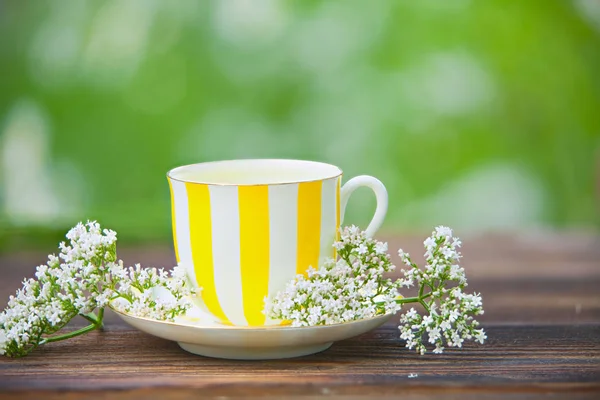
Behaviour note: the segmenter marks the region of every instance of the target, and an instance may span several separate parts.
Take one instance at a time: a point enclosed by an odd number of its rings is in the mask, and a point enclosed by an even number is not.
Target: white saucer
[[[175,323],[134,316],[112,310],[128,324],[148,334],[177,342],[182,349],[198,355],[217,358],[247,360],[276,359],[296,357],[312,354],[328,349],[334,342],[350,338],[379,327],[391,318],[392,314],[378,316],[373,318],[332,325],[308,327],[275,326],[263,327],[244,327],[226,326],[213,321],[210,316],[195,306],[183,316],[177,318]]]

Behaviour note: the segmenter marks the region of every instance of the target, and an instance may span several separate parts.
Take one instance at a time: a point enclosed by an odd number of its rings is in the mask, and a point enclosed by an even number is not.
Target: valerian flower
[[[134,316],[143,317],[159,320],[173,321],[175,317],[183,314],[192,306],[189,297],[193,294],[184,269],[178,266],[174,267],[170,275],[163,269],[149,268],[143,268],[138,264],[133,267],[126,268],[120,263],[112,267],[109,284],[113,286],[117,295],[113,296],[112,300],[118,300],[111,303],[114,309]],[[156,296],[155,290],[162,288],[170,292],[171,296]]]
[[[404,277],[399,284],[409,287],[416,281],[420,289],[416,301],[422,305],[428,314],[424,318],[412,308],[401,316],[399,328],[408,348],[414,348],[421,354],[426,353],[425,335],[428,343],[435,346],[434,352],[441,353],[445,345],[449,347],[462,347],[463,341],[473,339],[483,344],[487,336],[473,316],[484,314],[481,297],[478,293],[468,294],[464,292],[467,282],[464,269],[458,265],[461,255],[458,249],[461,244],[460,240],[454,237],[451,228],[440,226],[435,229],[432,235],[424,241],[426,266],[421,270],[411,259],[409,255],[400,249],[399,254],[402,260],[409,268],[403,271]]]
[[[310,269],[306,275],[299,275],[288,284],[284,290],[265,300],[265,314],[271,318],[290,321],[293,326],[325,325],[352,321],[397,312],[404,303],[420,303],[426,311],[424,317],[413,308],[401,315],[399,328],[408,348],[423,354],[427,351],[426,342],[434,346],[433,353],[442,353],[445,347],[461,347],[465,340],[473,339],[483,344],[486,338],[485,331],[477,328],[479,324],[472,316],[483,314],[481,295],[463,293],[467,283],[464,269],[458,265],[461,255],[458,249],[462,242],[452,236],[452,229],[445,227],[437,227],[431,236],[424,241],[426,262],[425,269],[420,269],[402,249],[398,252],[401,260],[411,268],[402,271],[404,276],[396,281],[384,277],[384,273],[390,272],[395,269],[387,252],[387,244],[370,239],[356,227],[352,226],[341,231],[341,239],[333,244],[339,255],[339,260],[328,259],[318,270]],[[416,283],[419,288],[418,296],[405,298],[399,295],[398,288],[412,286]]]
[[[67,233],[68,243],[61,242],[59,255],[49,255],[47,263],[37,267],[34,278],[24,279],[22,288],[10,297],[6,308],[0,315],[0,354],[15,357],[26,355],[41,344],[70,338],[102,327],[104,308],[117,299],[122,299],[115,305],[121,310],[136,315],[170,320],[186,311],[192,304],[186,299],[190,292],[189,287],[181,270],[176,267],[170,277],[164,270],[133,268],[124,269],[122,261],[117,261],[116,250],[116,232],[102,228],[95,221],[84,224],[80,223]],[[54,335],[78,314],[92,324],[81,329],[61,335]],[[157,287],[163,287],[170,291],[175,301],[161,302],[150,298],[150,291]]]
[[[396,287],[390,279],[384,278],[383,274],[391,271],[395,268],[386,252],[388,245],[366,237],[365,233],[353,226],[344,229],[341,233],[341,241],[334,243],[340,258],[336,261],[330,258],[317,270],[310,268],[307,275],[299,275],[289,283],[285,289],[272,298],[265,299],[265,314],[271,318],[290,321],[292,326],[306,326],[334,324],[373,317],[377,315],[396,312],[400,307],[396,302],[398,295]]]

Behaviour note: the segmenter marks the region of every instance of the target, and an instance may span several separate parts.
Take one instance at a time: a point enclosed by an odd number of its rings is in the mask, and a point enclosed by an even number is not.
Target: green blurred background
[[[94,219],[118,231],[122,243],[170,241],[170,207],[166,170],[179,165],[217,159],[273,157],[321,160],[341,166],[347,177],[371,173],[387,185],[392,203],[384,230],[390,232],[422,231],[443,223],[467,231],[554,229],[597,229],[600,161],[600,1],[405,0],[305,1],[264,0],[166,1],[149,0],[57,1],[0,1],[0,251],[51,245],[80,219]],[[375,202],[368,190],[361,190],[351,199],[346,222],[365,225],[372,214]]]

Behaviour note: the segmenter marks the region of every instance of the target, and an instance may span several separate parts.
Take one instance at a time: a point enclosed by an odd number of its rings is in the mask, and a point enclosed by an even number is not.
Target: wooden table
[[[468,343],[463,350],[451,350],[441,355],[419,356],[403,347],[394,322],[359,337],[339,342],[323,353],[295,359],[271,361],[233,361],[205,358],[186,353],[174,343],[141,333],[124,324],[112,313],[108,313],[105,331],[47,345],[23,359],[0,358],[0,397],[23,399],[122,398],[179,398],[199,394],[221,398],[242,397],[324,397],[425,399],[441,395],[460,399],[519,398],[579,398],[600,399],[600,237],[586,234],[559,234],[538,233],[497,236],[464,237],[464,263],[472,290],[482,292],[486,313],[481,319],[489,338],[485,346]],[[4,307],[8,295],[14,292],[23,276],[31,276],[35,265],[44,261],[45,256],[40,254],[0,255],[0,306]],[[147,265],[168,266],[174,262],[170,247],[120,250],[120,256],[127,262],[141,262]],[[390,248],[401,246],[413,254],[422,254],[421,240],[414,237],[396,237],[391,240]]]

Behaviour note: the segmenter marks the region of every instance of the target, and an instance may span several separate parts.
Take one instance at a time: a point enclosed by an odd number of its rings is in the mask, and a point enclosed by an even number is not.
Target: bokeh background
[[[391,205],[384,229],[389,232],[424,231],[443,223],[465,231],[560,229],[598,230],[598,184],[600,173],[600,1],[402,0],[308,1],[265,0],[163,1],[153,0],[56,1],[0,1],[0,251],[54,244],[79,219],[95,219],[119,232],[120,242],[164,242],[171,237],[167,170],[178,165],[220,159],[266,157],[320,160],[341,166],[347,177],[368,173],[381,179],[389,189]],[[365,188],[352,197],[345,221],[365,225],[375,209],[373,196]]]

